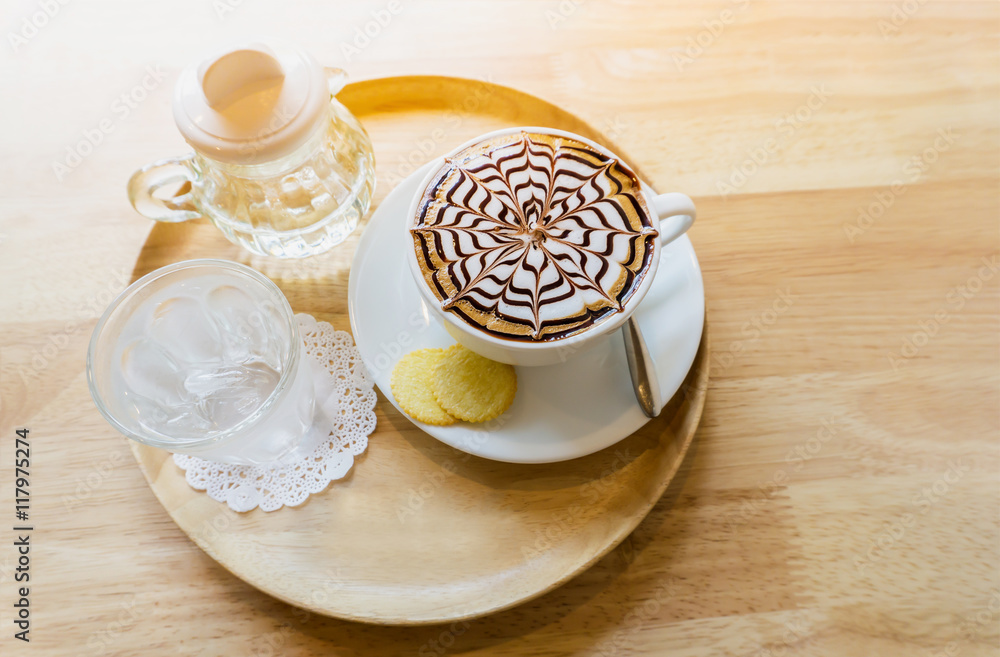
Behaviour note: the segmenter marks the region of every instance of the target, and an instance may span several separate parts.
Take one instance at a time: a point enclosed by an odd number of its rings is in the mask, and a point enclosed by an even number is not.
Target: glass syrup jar
[[[323,68],[310,54],[277,40],[265,40],[226,50],[182,71],[174,92],[173,113],[178,128],[195,153],[151,163],[134,173],[128,184],[129,199],[138,212],[156,221],[179,222],[206,216],[231,241],[256,254],[290,258],[317,255],[344,241],[369,209],[375,184],[374,157],[370,139],[358,120],[334,96],[347,80],[343,70]],[[181,184],[177,195],[166,197],[161,190]]]

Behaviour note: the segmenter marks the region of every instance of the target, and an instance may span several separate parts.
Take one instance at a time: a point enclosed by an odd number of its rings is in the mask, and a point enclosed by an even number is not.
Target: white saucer
[[[517,368],[518,390],[513,405],[501,418],[482,425],[461,422],[446,428],[413,422],[424,431],[454,448],[488,459],[517,463],[548,463],[581,457],[612,445],[636,431],[648,421],[638,405],[632,387],[620,330],[599,345],[555,366]],[[426,307],[410,275],[405,251],[413,246],[404,227],[409,204],[430,165],[426,165],[399,184],[375,210],[359,242],[350,272],[349,289],[349,315],[355,342],[380,391],[399,409],[390,387],[390,374],[399,357],[412,350],[428,347],[448,347],[455,342]],[[704,290],[699,264],[686,234],[664,248],[656,277],[635,314],[655,363],[664,404],[675,394],[690,369],[700,343],[704,319]]]

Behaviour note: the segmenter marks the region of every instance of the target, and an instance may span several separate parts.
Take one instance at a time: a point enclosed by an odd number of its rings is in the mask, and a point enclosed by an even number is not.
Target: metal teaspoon
[[[633,315],[622,328],[628,366],[636,398],[645,415],[650,418],[658,416],[662,408],[658,380],[655,370],[655,366],[643,337],[639,326]]]

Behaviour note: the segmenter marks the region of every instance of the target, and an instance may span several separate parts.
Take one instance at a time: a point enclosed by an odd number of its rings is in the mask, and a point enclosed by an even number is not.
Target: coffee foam
[[[422,276],[446,309],[471,325],[496,336],[523,341],[554,340],[579,333],[623,309],[641,281],[651,262],[657,232],[635,175],[626,165],[578,140],[554,135],[521,132],[496,137],[472,146],[447,159],[425,188],[411,233]]]

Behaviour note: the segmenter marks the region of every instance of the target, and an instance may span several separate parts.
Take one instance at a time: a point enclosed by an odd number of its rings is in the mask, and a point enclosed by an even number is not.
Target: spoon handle
[[[658,416],[661,410],[661,399],[658,380],[655,370],[655,366],[636,320],[631,315],[622,329],[624,339],[627,361],[636,398],[645,415],[650,418]]]

